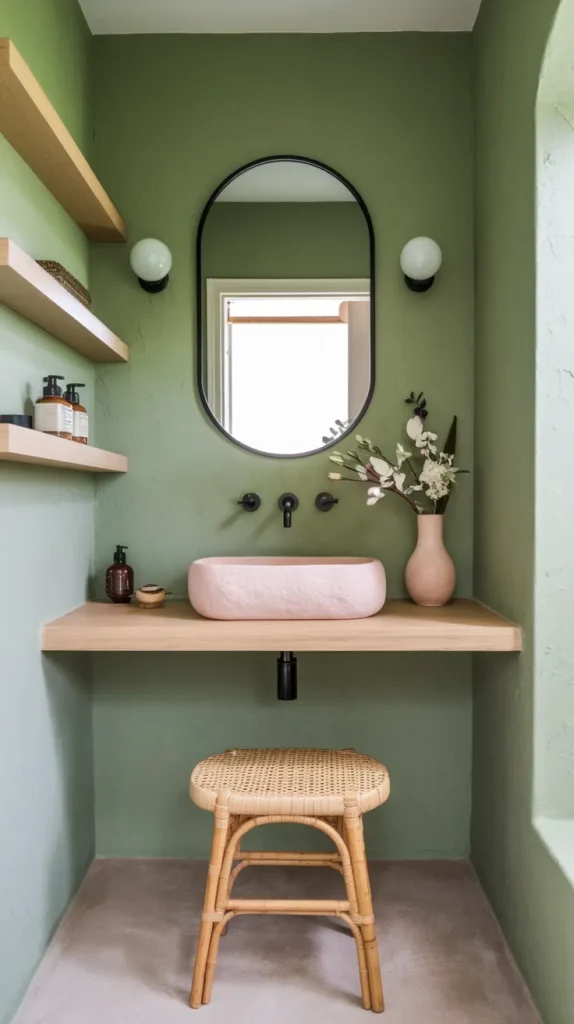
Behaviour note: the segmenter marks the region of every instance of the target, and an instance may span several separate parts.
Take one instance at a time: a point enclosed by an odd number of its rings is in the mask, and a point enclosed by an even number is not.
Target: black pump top
[[[116,550],[114,554],[114,564],[126,564],[126,557],[125,552],[128,546],[122,545],[117,545]]]
[[[46,397],[52,396],[61,397],[62,393],[62,390],[56,382],[65,378],[61,375],[50,375],[43,378],[46,385],[43,389],[43,396]]]
[[[79,404],[79,393],[74,389],[86,386],[82,383],[68,383],[68,384],[64,393],[64,397],[72,404]]]

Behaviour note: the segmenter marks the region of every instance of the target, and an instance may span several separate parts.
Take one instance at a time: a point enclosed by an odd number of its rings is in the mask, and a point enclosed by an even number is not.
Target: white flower
[[[374,505],[385,496],[384,493],[384,489],[380,486],[376,486],[368,488],[368,495],[366,504],[369,506],[373,506]]]
[[[384,459],[376,457],[372,457],[370,460],[370,464],[375,473],[379,476],[381,482],[390,480],[392,476],[394,467],[393,467]]]
[[[437,440],[437,435],[429,431],[425,431],[423,421],[419,416],[415,415],[406,423],[406,432],[410,439],[414,441],[417,448],[424,450],[423,455],[427,452],[436,453],[436,447],[431,443]],[[397,449],[397,459],[398,457],[398,447]]]
[[[381,458],[371,457],[370,464],[375,473],[379,476],[381,488],[389,488],[393,487],[402,493],[406,474],[398,471],[398,468],[391,465],[385,460]]]
[[[416,415],[409,419],[406,425],[406,432],[409,437],[416,442],[417,440],[423,432],[423,423],[419,416]]]
[[[437,448],[432,442],[436,441],[437,435],[429,431],[424,431],[422,422],[419,417],[413,417],[407,424],[407,433],[415,443],[416,447],[421,450],[422,455],[431,454],[436,454]]]
[[[344,465],[344,457],[337,453],[329,456],[330,461],[334,462],[336,464],[340,465]]]
[[[366,467],[362,463],[357,463],[352,467],[362,481],[366,481],[368,478]]]
[[[435,501],[448,495],[450,488],[455,481],[457,470],[451,466],[450,462],[435,461],[427,458],[420,474],[420,481],[427,487],[425,492],[428,498]]]
[[[342,475],[343,474],[334,472],[335,473],[329,473],[327,478],[333,481],[338,481],[342,480]]]
[[[404,462],[410,458],[413,453],[406,451],[400,442],[397,446],[396,451],[397,467],[400,468]]]
[[[437,440],[437,435],[429,431],[430,432],[423,432],[416,441],[417,447],[421,449],[423,455],[428,456],[428,454],[437,454],[437,448],[432,442]]]
[[[421,491],[423,490],[423,484],[419,483],[420,484],[414,484],[409,486],[405,492],[405,494],[409,495],[414,492]]]
[[[356,435],[356,440],[358,444],[363,450],[367,450],[371,452],[376,452],[376,447],[371,440],[371,439],[363,437],[360,435]]]

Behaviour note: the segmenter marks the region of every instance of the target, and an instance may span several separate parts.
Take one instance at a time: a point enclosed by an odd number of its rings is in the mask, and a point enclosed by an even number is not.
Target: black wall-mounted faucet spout
[[[283,513],[283,526],[286,528],[290,528],[292,524],[292,512],[296,510],[299,505],[299,501],[295,494],[287,493],[282,494],[278,501],[278,507]]]

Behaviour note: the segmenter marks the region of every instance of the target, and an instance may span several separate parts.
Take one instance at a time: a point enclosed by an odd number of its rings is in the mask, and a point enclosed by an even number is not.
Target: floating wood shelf
[[[9,142],[77,223],[90,240],[102,242],[124,242],[127,236],[125,224],[74,140],[30,69],[10,39],[0,39],[0,130]]]
[[[121,455],[56,437],[31,429],[0,423],[0,461],[5,461],[36,464],[53,467],[96,472],[112,472],[121,473],[127,471],[127,458]]]
[[[46,625],[43,630],[42,649],[56,651],[279,651],[520,651],[522,644],[520,628],[477,602],[461,599],[439,609],[422,608],[402,600],[390,600],[378,615],[366,619],[301,621],[219,621],[204,619],[185,601],[168,602],[162,609],[146,610],[136,606],[91,602]]]
[[[0,242],[0,301],[10,308],[90,359],[99,362],[127,362],[129,358],[129,347],[114,334],[87,308],[10,239],[2,238]]]

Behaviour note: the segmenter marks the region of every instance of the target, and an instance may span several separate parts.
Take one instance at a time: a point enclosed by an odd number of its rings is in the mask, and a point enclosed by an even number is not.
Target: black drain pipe
[[[277,700],[288,701],[297,700],[297,658],[289,651],[282,651],[277,661]]]

